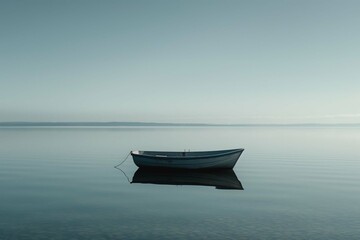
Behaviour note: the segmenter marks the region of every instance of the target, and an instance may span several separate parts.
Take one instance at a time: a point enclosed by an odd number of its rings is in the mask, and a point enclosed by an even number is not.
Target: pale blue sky
[[[239,123],[351,123],[360,121],[360,1],[303,0],[263,1],[123,1],[59,1],[28,1],[0,0],[0,121],[139,121],[172,122]]]

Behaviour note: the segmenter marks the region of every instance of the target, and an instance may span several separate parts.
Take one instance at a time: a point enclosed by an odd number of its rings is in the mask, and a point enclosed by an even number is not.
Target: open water
[[[112,128],[0,128],[0,239],[8,240],[35,239],[243,239],[360,239],[360,128],[352,127],[208,127]],[[125,175],[114,166],[122,161],[131,150],[211,150],[239,148],[246,148],[234,169],[235,178],[239,180],[244,190],[224,190],[211,186],[189,185],[155,184],[129,183]],[[131,182],[137,169],[130,156],[121,167]]]

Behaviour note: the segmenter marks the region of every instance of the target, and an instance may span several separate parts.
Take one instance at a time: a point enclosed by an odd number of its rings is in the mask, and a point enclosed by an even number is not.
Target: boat
[[[245,149],[240,148],[238,149],[221,150],[213,151],[188,151],[178,152],[156,151],[130,151],[134,162],[139,168],[143,167],[162,168],[190,169],[232,169],[235,165],[238,159],[244,150]]]
[[[164,185],[174,185],[178,186],[180,185],[203,186],[211,186],[217,189],[239,190],[243,190],[243,186],[232,169],[202,170],[173,169],[153,168],[138,168],[133,177],[131,183],[151,184]]]

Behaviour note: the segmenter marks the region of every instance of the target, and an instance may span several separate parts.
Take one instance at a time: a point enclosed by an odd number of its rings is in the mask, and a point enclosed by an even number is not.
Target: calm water
[[[360,128],[268,128],[24,128],[0,129],[0,239],[360,239]],[[233,170],[245,190],[220,190],[210,186],[162,185],[134,183],[130,184],[122,172],[113,167],[124,159],[130,150],[201,150],[234,148],[242,147],[246,150]],[[137,169],[130,158],[121,167],[131,180]]]

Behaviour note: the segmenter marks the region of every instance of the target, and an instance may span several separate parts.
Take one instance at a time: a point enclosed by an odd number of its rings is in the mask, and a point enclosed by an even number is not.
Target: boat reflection
[[[134,175],[131,183],[153,184],[168,185],[188,185],[209,186],[213,186],[217,189],[224,189],[243,190],[243,186],[232,169],[226,169],[206,171],[204,170],[199,171],[189,170],[165,169],[143,168],[139,168]]]

